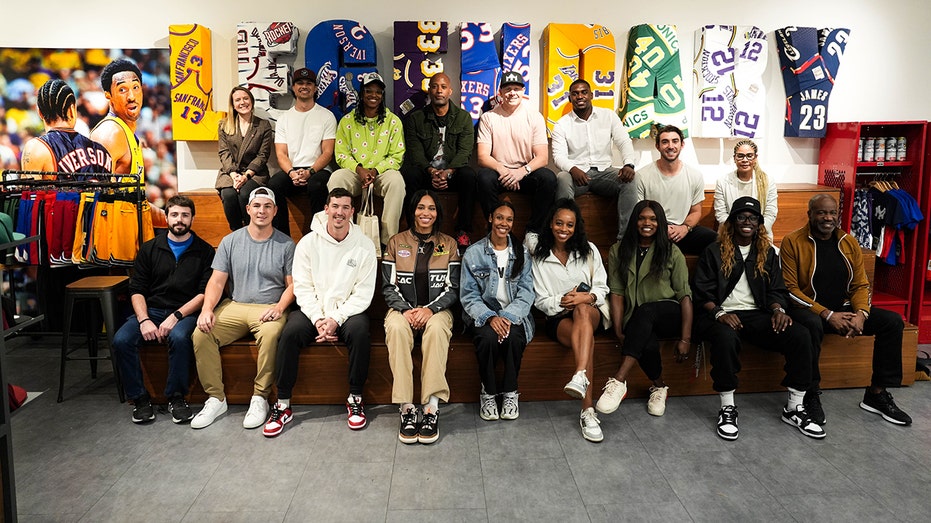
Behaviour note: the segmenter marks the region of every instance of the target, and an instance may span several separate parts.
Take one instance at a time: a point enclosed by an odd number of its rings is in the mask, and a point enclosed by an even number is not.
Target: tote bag
[[[374,211],[374,183],[367,188],[363,190],[363,200],[360,212],[357,215],[357,224],[365,235],[373,242],[377,259],[382,257],[380,238],[379,218]]]

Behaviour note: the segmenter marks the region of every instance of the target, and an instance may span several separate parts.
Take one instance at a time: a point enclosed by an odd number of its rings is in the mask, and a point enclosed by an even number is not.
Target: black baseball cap
[[[524,80],[522,76],[519,72],[515,71],[508,71],[503,74],[499,87],[499,88],[509,84],[516,84],[521,86],[525,86]]]
[[[307,68],[301,68],[293,72],[292,78],[292,82],[295,83],[299,80],[308,80],[316,84],[317,82],[317,76],[315,72]]]
[[[745,212],[750,212],[757,215],[760,219],[760,223],[763,223],[763,216],[760,202],[754,198],[749,196],[745,196],[737,199],[733,204],[729,215],[729,219],[734,218],[738,213]]]

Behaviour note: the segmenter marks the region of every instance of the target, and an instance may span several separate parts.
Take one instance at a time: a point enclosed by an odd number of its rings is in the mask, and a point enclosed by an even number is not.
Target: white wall
[[[547,23],[600,23],[614,32],[618,50],[618,70],[622,70],[628,28],[641,23],[678,24],[684,78],[691,71],[694,31],[705,24],[757,25],[770,34],[770,56],[765,78],[768,114],[764,136],[759,140],[762,167],[779,182],[816,182],[819,139],[783,138],[784,93],[771,32],[786,25],[850,28],[851,36],[830,101],[829,121],[931,120],[931,103],[925,93],[931,83],[931,70],[923,57],[931,48],[931,36],[927,28],[931,7],[922,0],[797,0],[738,2],[731,0],[666,0],[662,2],[566,2],[562,0],[505,3],[500,0],[476,0],[427,4],[412,1],[354,0],[344,3],[283,0],[273,3],[239,0],[160,0],[152,3],[93,0],[52,0],[35,4],[23,0],[6,3],[0,22],[0,47],[88,48],[103,47],[147,48],[168,46],[167,29],[170,24],[199,23],[213,30],[215,108],[224,111],[229,90],[235,83],[235,27],[241,21],[293,21],[301,29],[301,63],[304,36],[319,21],[337,18],[354,19],[366,25],[377,40],[379,69],[386,74],[392,66],[392,23],[396,20],[441,19],[450,22],[451,38],[447,70],[451,77],[458,77],[458,22],[485,21],[497,26],[507,21],[532,23],[532,37],[537,44]],[[179,184],[181,191],[213,186],[217,164],[216,143],[178,143]],[[730,157],[735,140],[693,139],[682,157],[701,166],[710,184],[720,173],[732,168]],[[646,163],[654,152],[651,144],[639,139],[636,145]],[[535,78],[539,78],[540,48],[536,44],[531,60]],[[541,86],[539,80],[531,87],[536,103]]]

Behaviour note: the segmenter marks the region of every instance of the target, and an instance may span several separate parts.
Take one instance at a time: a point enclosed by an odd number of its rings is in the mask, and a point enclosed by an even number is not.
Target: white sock
[[[414,405],[411,403],[405,403],[400,405],[400,413],[404,413],[408,411],[408,409],[413,409]]]
[[[721,404],[722,409],[727,406],[735,406],[734,397],[735,389],[730,391],[722,392],[719,393]]]
[[[803,404],[805,392],[791,388],[787,388],[788,392],[788,399],[787,406],[788,410],[793,411],[797,410],[798,406]]]
[[[362,397],[363,396],[359,395],[350,394],[347,399],[347,402],[353,403],[359,403],[362,401]]]
[[[431,406],[431,411],[434,412],[438,410],[439,398],[435,395],[431,395],[428,401],[428,404],[430,408]]]
[[[290,399],[285,399],[279,398],[277,402],[281,409],[282,410],[289,408],[290,404]]]

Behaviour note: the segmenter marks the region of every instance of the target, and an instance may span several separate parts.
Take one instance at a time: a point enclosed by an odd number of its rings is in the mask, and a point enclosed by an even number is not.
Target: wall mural
[[[218,137],[218,123],[225,113],[213,111],[212,58],[211,31],[202,25],[194,24],[169,25],[169,43],[170,49],[172,108],[172,126],[175,139],[190,141],[216,141]]]
[[[0,52],[0,163],[0,169],[20,170],[22,147],[28,140],[45,133],[45,126],[36,109],[37,90],[48,80],[59,79],[65,81],[75,94],[77,114],[76,131],[86,136],[109,113],[109,102],[100,84],[100,73],[106,64],[118,59],[128,59],[138,66],[142,74],[142,106],[135,121],[134,134],[141,143],[148,201],[158,206],[177,192],[177,179],[171,109],[172,70],[168,49],[71,49],[3,48]]]

